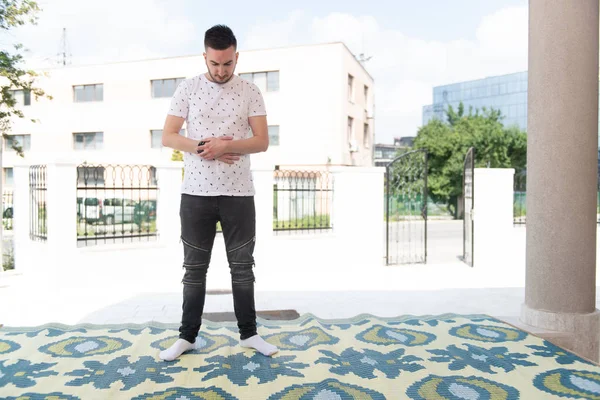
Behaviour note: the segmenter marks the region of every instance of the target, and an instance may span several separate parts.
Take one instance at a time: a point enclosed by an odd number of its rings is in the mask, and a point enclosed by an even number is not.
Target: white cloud
[[[305,13],[299,9],[290,13],[286,19],[279,21],[261,20],[251,27],[243,40],[244,44],[243,48],[248,48],[253,49],[279,47],[297,43],[302,40],[303,33],[301,29],[302,25],[305,20]]]
[[[56,62],[61,46],[62,27],[67,28],[67,37],[73,64],[129,60],[179,54],[192,47],[197,40],[194,26],[185,15],[176,15],[181,0],[174,0],[168,3],[162,0],[105,0],[101,2],[62,0],[39,2],[43,10],[40,14],[37,26],[25,26],[15,30],[15,37],[29,49],[36,58],[28,60],[37,64],[44,60],[46,64]],[[198,48],[201,52],[201,43]]]
[[[259,20],[240,36],[242,49],[275,47],[284,45],[344,41],[353,53],[373,56],[365,65],[376,81],[376,128],[378,141],[390,142],[394,136],[414,135],[421,124],[422,106],[431,103],[432,86],[520,71],[527,69],[527,6],[503,9],[482,19],[474,35],[475,40],[431,41],[408,36],[400,30],[386,29],[372,16],[357,16],[341,13],[333,13],[321,18],[313,17],[298,9],[281,20]],[[42,10],[38,26],[26,26],[9,32],[9,37],[1,40],[3,46],[12,37],[31,50],[29,66],[46,66],[57,61],[63,27],[67,28],[72,63],[83,64],[139,59],[201,53],[203,33],[193,24],[192,16],[182,14],[184,0],[107,0],[100,2],[69,0],[40,0]]]
[[[276,21],[271,25],[262,23],[260,27],[251,29],[246,41],[254,47],[268,47],[273,44],[273,36],[277,36],[277,45],[296,44],[304,37],[304,43],[316,43],[336,41],[343,41],[354,54],[364,53],[373,58],[365,64],[376,82],[376,128],[378,141],[390,142],[394,136],[414,135],[422,120],[422,106],[432,102],[432,86],[466,80],[479,79],[487,76],[511,73],[526,70],[527,66],[527,42],[528,12],[526,7],[514,7],[504,9],[483,18],[477,29],[474,40],[428,41],[406,35],[400,31],[385,29],[372,16],[356,16],[339,13],[333,13],[323,18],[300,18],[295,13],[284,21]],[[295,35],[274,35],[283,26]]]

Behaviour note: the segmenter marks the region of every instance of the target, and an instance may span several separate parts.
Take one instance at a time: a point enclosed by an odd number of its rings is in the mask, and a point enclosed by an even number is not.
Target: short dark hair
[[[237,41],[235,36],[233,32],[230,28],[225,25],[215,25],[206,31],[205,34],[204,44],[206,48],[210,47],[216,50],[224,50],[232,46],[237,49]]]

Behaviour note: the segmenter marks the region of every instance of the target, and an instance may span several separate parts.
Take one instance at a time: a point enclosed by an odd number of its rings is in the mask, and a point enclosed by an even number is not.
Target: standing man
[[[266,151],[268,147],[268,130],[264,100],[257,86],[234,75],[238,58],[237,41],[231,29],[222,25],[217,25],[206,31],[204,41],[205,49],[204,58],[209,72],[183,81],[177,88],[164,126],[162,140],[163,145],[184,152],[185,168],[180,208],[181,234],[184,249],[183,308],[179,339],[169,348],[160,353],[160,358],[169,361],[194,348],[194,343],[200,328],[206,292],[206,277],[216,232],[217,221],[221,223],[231,275],[234,309],[240,334],[241,347],[253,348],[269,357],[278,351],[276,347],[264,341],[257,333],[254,293],[253,254],[255,242],[255,221],[254,188],[250,166],[250,154]],[[187,138],[179,134],[185,120],[187,124]]]

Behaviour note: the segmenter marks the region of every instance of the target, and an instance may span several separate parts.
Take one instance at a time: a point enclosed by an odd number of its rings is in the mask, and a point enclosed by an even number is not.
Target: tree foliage
[[[23,68],[23,45],[15,44],[12,49],[0,48],[0,133],[22,157],[22,150],[18,144],[10,139],[11,125],[15,117],[25,118],[25,114],[17,103],[13,91],[19,90],[36,99],[40,97],[52,98],[39,88],[35,87],[35,79],[39,76],[36,72]],[[34,25],[37,20],[37,15],[40,10],[36,2],[31,0],[0,0],[0,31],[8,31],[13,28],[29,23]]]
[[[514,168],[520,170],[526,167],[526,146],[527,142],[526,133],[517,127],[505,127],[502,122],[503,118],[499,110],[491,109],[473,110],[471,107],[467,113],[462,102],[456,111],[450,106],[446,112],[447,122],[434,119],[420,128],[414,142],[414,148],[428,150],[428,188],[430,196],[437,202],[445,202],[453,206],[462,194],[464,157],[471,146],[475,149],[475,166],[479,168]]]

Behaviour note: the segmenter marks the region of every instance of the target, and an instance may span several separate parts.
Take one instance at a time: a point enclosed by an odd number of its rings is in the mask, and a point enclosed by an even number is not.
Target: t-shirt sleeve
[[[249,98],[249,105],[248,116],[250,117],[267,115],[266,110],[264,99],[260,90],[256,85],[250,85]]]
[[[189,103],[187,89],[187,82],[183,80],[178,86],[171,100],[170,108],[168,114],[187,119],[189,107]]]

